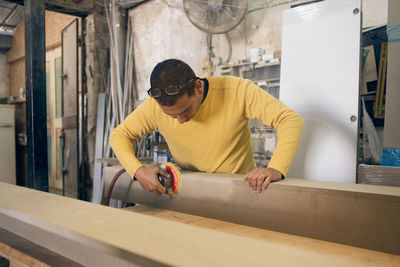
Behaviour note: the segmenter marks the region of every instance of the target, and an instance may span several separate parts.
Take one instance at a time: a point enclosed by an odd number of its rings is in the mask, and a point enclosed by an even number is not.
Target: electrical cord
[[[293,3],[299,1],[297,0],[290,0],[288,1],[276,3],[272,1],[269,2],[271,3],[275,3],[270,5],[254,6],[252,9],[248,10],[248,13],[250,13],[261,10],[275,7],[279,6]]]
[[[232,46],[229,34],[227,32],[224,34],[227,40],[229,46],[229,50],[227,58],[225,62],[222,62],[222,60],[219,56],[219,61],[218,65],[222,65],[227,63],[231,60],[232,54]],[[212,34],[208,33],[207,32],[206,39],[207,46],[209,57],[211,58],[216,57],[215,53],[213,52],[212,41]]]
[[[111,183],[110,184],[107,194],[105,202],[106,207],[107,206],[109,206],[110,201],[113,188],[116,182],[120,176],[121,175],[126,171],[125,169],[121,169],[114,177]]]
[[[225,62],[223,63],[226,64],[231,60],[232,54],[232,46],[230,37],[228,33],[225,33],[225,35],[227,39],[229,46],[229,53],[227,58]]]
[[[130,183],[126,192],[126,194],[123,202],[122,205],[123,208],[127,206],[128,202],[129,192],[130,194],[131,189],[135,179],[132,179]]]

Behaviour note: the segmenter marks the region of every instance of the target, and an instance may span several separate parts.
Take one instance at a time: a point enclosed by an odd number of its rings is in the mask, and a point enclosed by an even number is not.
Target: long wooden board
[[[121,175],[114,188],[112,196],[113,198],[160,208],[173,210],[206,217],[297,235],[389,253],[400,254],[400,229],[399,225],[400,217],[400,187],[394,187],[326,182],[300,179],[289,179],[271,184],[268,189],[261,194],[254,193],[248,186],[242,175],[195,173],[184,172],[182,176],[182,184],[181,189],[177,196],[173,198],[166,196],[158,197],[143,190],[139,183],[132,183],[132,179],[126,174]],[[121,167],[114,166],[105,168],[106,193],[110,181]]]
[[[241,237],[216,231],[164,220],[145,215],[137,214],[51,194],[7,184],[0,182],[0,227],[79,263],[84,265],[93,266],[169,265],[182,266],[260,266],[264,265],[279,266],[364,266],[363,262],[346,260],[339,256],[326,255],[275,244],[268,242]]]

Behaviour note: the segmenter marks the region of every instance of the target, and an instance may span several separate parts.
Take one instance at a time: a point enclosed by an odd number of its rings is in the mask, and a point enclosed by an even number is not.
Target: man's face
[[[183,124],[184,123],[188,121],[195,115],[199,108],[201,103],[201,99],[199,99],[199,94],[198,89],[197,91],[195,87],[195,93],[194,95],[190,97],[186,94],[183,95],[177,99],[175,104],[171,106],[166,106],[160,105],[160,107],[163,111],[165,113],[173,118],[177,119],[179,123]]]

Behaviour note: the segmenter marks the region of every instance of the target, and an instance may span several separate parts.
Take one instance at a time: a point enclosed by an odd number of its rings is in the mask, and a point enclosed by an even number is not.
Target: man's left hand
[[[256,193],[260,193],[267,188],[271,181],[274,181],[281,180],[282,176],[282,175],[279,171],[272,168],[256,168],[249,172],[245,175],[245,180],[247,180],[250,188]]]

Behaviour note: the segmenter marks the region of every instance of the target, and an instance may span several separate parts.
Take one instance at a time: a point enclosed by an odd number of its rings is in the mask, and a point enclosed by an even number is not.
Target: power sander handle
[[[158,175],[158,179],[161,185],[165,186],[165,177],[163,175],[159,174]]]
[[[158,175],[158,179],[160,183],[160,184],[166,188],[166,193],[165,191],[166,195],[168,193],[168,189],[172,186],[171,183],[171,178],[164,177],[163,175],[159,174]]]

